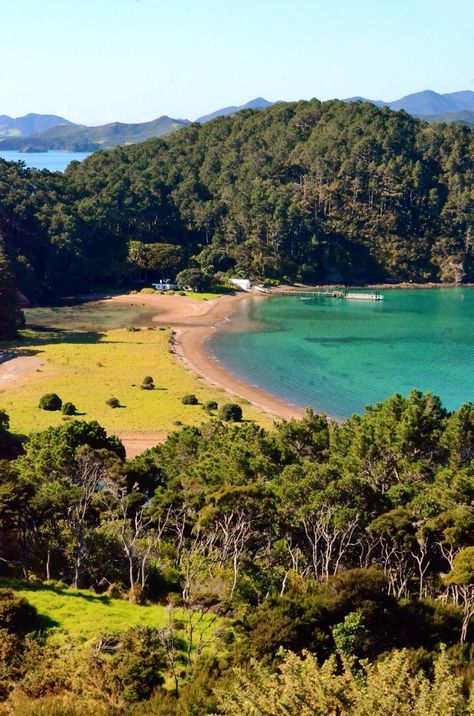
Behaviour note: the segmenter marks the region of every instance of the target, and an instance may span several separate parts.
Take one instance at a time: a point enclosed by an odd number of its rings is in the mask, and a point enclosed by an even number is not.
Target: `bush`
[[[183,396],[181,400],[182,404],[187,405],[197,405],[199,402],[197,398],[194,394],[187,394]]]
[[[229,403],[223,405],[220,409],[218,415],[219,419],[225,421],[229,421],[240,422],[242,419],[242,409],[240,405],[235,403]]]
[[[53,411],[60,410],[62,405],[62,400],[57,394],[53,393],[49,393],[42,396],[39,402],[39,408],[46,410]]]
[[[116,408],[120,407],[120,401],[115,397],[110,397],[106,402],[106,404],[110,406],[112,408]]]
[[[11,633],[22,634],[35,629],[38,625],[38,619],[36,609],[24,598],[17,595],[12,589],[6,588],[0,588],[0,629],[4,629]]]
[[[145,390],[153,390],[155,386],[154,387],[154,382],[153,377],[149,376],[145,376],[142,381],[141,388]]]
[[[212,401],[207,401],[203,406],[203,408],[206,412],[210,414],[213,410],[214,411],[218,409],[218,404],[216,401],[210,400]]]
[[[145,287],[140,290],[140,293],[146,295],[153,295],[157,293],[157,291],[153,288]]]
[[[62,412],[63,414],[68,416],[75,415],[76,411],[76,406],[71,402],[67,402],[63,404],[62,408]]]

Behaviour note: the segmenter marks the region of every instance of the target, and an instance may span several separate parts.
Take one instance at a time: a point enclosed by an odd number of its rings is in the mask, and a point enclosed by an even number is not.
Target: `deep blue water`
[[[88,152],[69,152],[57,151],[24,153],[16,151],[0,151],[0,157],[8,161],[21,161],[25,163],[26,167],[40,169],[47,169],[51,171],[58,171],[63,172],[72,160],[81,161],[91,154]]]

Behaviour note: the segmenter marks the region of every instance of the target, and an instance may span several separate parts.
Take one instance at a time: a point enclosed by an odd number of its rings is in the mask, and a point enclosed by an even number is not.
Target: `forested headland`
[[[196,268],[205,284],[214,282],[228,271],[258,279],[279,278],[318,283],[361,283],[387,281],[473,281],[473,130],[463,125],[428,124],[403,113],[360,102],[316,101],[278,104],[262,111],[247,110],[200,125],[194,124],[163,138],[95,154],[80,164],[73,162],[64,175],[26,169],[16,164],[0,161],[0,231],[21,290],[34,299],[44,300],[67,292],[129,286],[140,280],[175,274],[185,268]]]
[[[449,414],[435,396],[413,392],[406,398],[397,395],[338,426],[309,410],[301,421],[283,421],[270,432],[251,423],[230,426],[213,419],[199,428],[185,427],[170,436],[165,443],[128,462],[121,444],[96,424],[72,420],[31,437],[18,458],[0,461],[0,569],[4,579],[0,597],[0,693],[6,713],[221,714],[424,714],[428,716],[468,714],[468,691],[472,676],[472,616],[474,609],[474,408],[470,403]],[[164,626],[136,626],[112,632],[99,622],[94,639],[75,640],[60,628],[70,615],[80,624],[88,604],[99,597],[112,613],[117,596],[136,604],[167,603],[170,621]],[[49,588],[51,596],[67,603],[58,614],[37,613],[27,598]],[[2,415],[2,450],[12,446],[7,416]],[[67,586],[94,590],[73,592]]]

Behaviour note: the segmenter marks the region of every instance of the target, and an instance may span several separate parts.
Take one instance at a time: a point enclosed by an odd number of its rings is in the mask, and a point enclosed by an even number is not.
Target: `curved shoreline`
[[[239,301],[251,298],[265,299],[265,295],[252,293],[243,293],[232,295],[224,295],[212,300],[204,301],[176,295],[170,296],[140,294],[136,296],[119,296],[108,299],[113,302],[135,304],[140,303],[149,307],[156,307],[157,313],[153,319],[156,323],[170,327],[174,332],[173,352],[183,364],[211,385],[223,389],[231,395],[243,398],[260,410],[277,418],[289,419],[302,417],[304,410],[297,406],[293,406],[267,391],[251,384],[235,375],[220,363],[206,344],[222,322],[231,317]]]

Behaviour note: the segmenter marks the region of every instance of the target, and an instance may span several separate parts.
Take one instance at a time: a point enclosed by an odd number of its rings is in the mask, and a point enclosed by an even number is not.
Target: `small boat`
[[[350,300],[378,301],[383,300],[384,296],[378,293],[372,293],[349,292],[345,294],[345,299]]]

